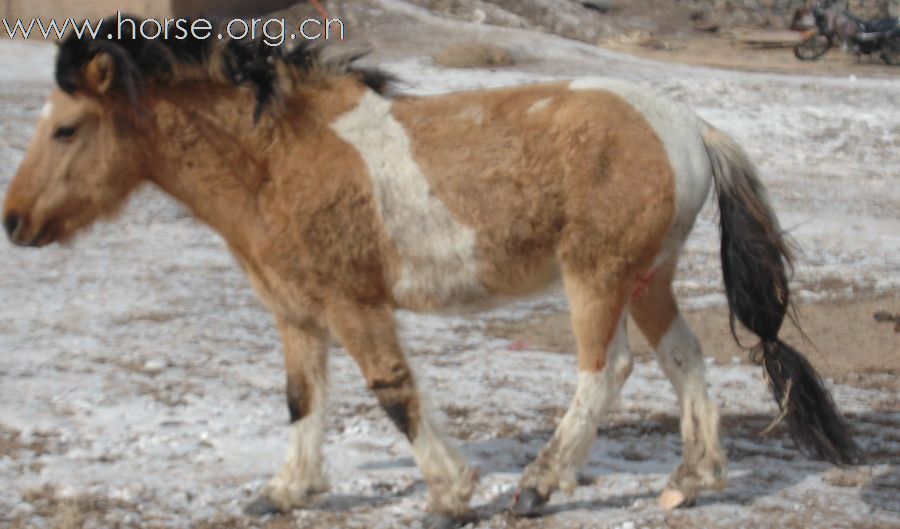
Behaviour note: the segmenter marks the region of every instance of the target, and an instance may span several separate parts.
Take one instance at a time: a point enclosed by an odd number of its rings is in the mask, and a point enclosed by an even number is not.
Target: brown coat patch
[[[564,83],[398,101],[394,113],[410,132],[415,155],[435,192],[462,223],[476,230],[480,280],[495,295],[518,295],[540,288],[553,278],[559,265],[567,281],[582,370],[601,370],[606,366],[605,353],[627,302],[627,293],[651,265],[673,221],[675,210],[674,175],[662,143],[642,115],[617,95],[604,91],[571,91]]]
[[[595,269],[602,262],[616,261],[612,266],[624,273],[609,280],[622,280],[652,259],[668,231],[674,212],[674,179],[663,146],[643,117],[618,96],[602,91],[571,91],[563,83],[397,101],[393,111],[409,133],[415,156],[435,192],[462,224],[476,229],[481,282],[497,295],[519,295],[540,287],[555,276],[557,254],[562,265],[581,270]]]

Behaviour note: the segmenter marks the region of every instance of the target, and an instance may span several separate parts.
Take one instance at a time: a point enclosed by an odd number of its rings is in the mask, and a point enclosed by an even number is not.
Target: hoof
[[[422,522],[423,529],[458,529],[462,527],[473,520],[471,519],[457,518],[444,514],[434,513],[430,513],[425,516]]]
[[[663,510],[670,511],[680,507],[689,507],[694,505],[695,501],[693,498],[687,498],[682,492],[672,488],[666,488],[660,496],[658,502],[659,505]]]
[[[525,488],[518,491],[515,496],[513,504],[510,510],[513,515],[518,516],[535,516],[539,514],[541,509],[547,504],[549,498],[541,496],[537,490],[533,488]]]
[[[244,508],[244,513],[249,516],[260,517],[267,515],[280,514],[283,512],[281,507],[266,494],[264,492]]]

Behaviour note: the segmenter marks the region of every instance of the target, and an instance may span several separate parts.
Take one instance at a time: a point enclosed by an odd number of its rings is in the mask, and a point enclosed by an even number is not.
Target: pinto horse
[[[854,463],[860,453],[816,372],[803,356],[777,338],[790,303],[787,275],[791,255],[756,171],[740,146],[684,106],[660,98],[637,86],[611,79],[590,79],[426,97],[389,95],[390,77],[347,60],[327,60],[311,47],[271,48],[254,42],[153,40],[102,34],[94,40],[70,37],[60,45],[54,89],[40,116],[34,138],[8,190],[3,212],[4,226],[15,245],[39,247],[67,239],[92,222],[115,211],[135,188],[149,181],[184,204],[224,238],[267,308],[275,315],[283,340],[292,435],[286,463],[247,510],[252,514],[291,510],[327,488],[321,456],[325,412],[326,344],[329,334],[337,338],[354,358],[385,412],[407,438],[429,489],[430,524],[439,528],[466,519],[477,476],[421,403],[421,393],[398,340],[393,312],[398,308],[425,311],[477,306],[534,292],[560,277],[570,301],[579,372],[575,397],[550,441],[523,473],[513,513],[536,514],[557,489],[572,491],[602,419],[632,370],[625,327],[629,314],[647,337],[680,399],[683,460],[659,498],[665,509],[693,503],[702,489],[721,488],[726,482],[726,457],[719,443],[717,407],[707,395],[701,346],[680,312],[671,287],[680,251],[714,183],[721,212],[721,256],[730,315],[760,338],[753,356],[764,368],[783,419],[800,446],[834,463]]]

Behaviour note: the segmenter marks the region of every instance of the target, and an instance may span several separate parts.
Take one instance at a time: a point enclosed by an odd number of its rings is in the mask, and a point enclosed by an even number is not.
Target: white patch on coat
[[[53,104],[49,101],[47,101],[42,108],[40,114],[40,119],[48,119],[52,114],[54,108]]]
[[[532,104],[527,111],[527,114],[534,114],[539,112],[547,108],[552,102],[554,98],[548,97],[539,100]]]
[[[394,299],[402,306],[420,309],[439,309],[467,303],[482,298],[486,291],[478,280],[475,231],[457,221],[444,203],[433,194],[428,181],[413,156],[409,137],[405,129],[392,115],[392,102],[368,90],[355,109],[342,116],[331,125],[340,137],[358,150],[367,165],[379,214],[387,232],[400,256],[400,277],[393,286]]]
[[[705,126],[702,120],[687,106],[660,97],[648,89],[618,79],[598,78],[589,78],[575,81],[570,84],[570,90],[601,90],[613,93],[624,99],[646,119],[662,142],[675,176],[676,212],[672,227],[653,266],[657,266],[678,253],[692,228],[697,215],[708,196],[712,181],[711,165],[702,137]]]

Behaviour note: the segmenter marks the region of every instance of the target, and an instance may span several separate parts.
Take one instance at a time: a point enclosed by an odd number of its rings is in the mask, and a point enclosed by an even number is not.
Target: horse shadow
[[[667,477],[681,462],[679,420],[673,416],[655,416],[637,421],[621,421],[601,427],[584,474],[580,476],[579,485],[592,485],[605,475],[614,473],[635,475],[650,485],[635,493],[607,494],[590,500],[553,501],[542,510],[542,516],[576,510],[595,511],[629,507],[640,501],[653,501],[664,486]],[[774,495],[792,487],[812,475],[822,475],[838,467],[811,458],[795,448],[782,424],[764,438],[760,434],[772,421],[772,416],[761,414],[729,414],[721,417],[721,441],[729,459],[729,483],[723,491],[706,492],[697,500],[697,505],[750,505],[762,497]],[[900,431],[900,413],[876,410],[846,415],[867,458],[862,466],[837,469],[841,472],[856,472],[855,468],[871,473],[871,478],[853,485],[863,502],[876,511],[900,512],[900,500],[895,492],[900,489],[900,455],[889,448],[896,445],[896,436]],[[552,435],[552,431],[539,431],[463,443],[461,449],[483,477],[493,474],[519,474]],[[514,498],[514,490],[506,490],[473,509],[479,521],[505,515]],[[410,456],[365,463],[359,468],[369,470],[412,468],[416,465]],[[417,493],[426,487],[418,480],[405,495]]]
[[[900,464],[890,464],[886,471],[876,474],[862,487],[861,496],[864,502],[874,511],[883,511],[893,513],[900,515]]]
[[[900,412],[885,412],[862,424],[870,434],[867,455],[868,473],[863,476],[860,496],[873,512],[882,512],[896,514],[900,514],[900,449]],[[850,421],[855,423],[852,415]]]
[[[340,494],[326,494],[309,504],[305,509],[322,512],[341,513],[363,508],[380,508],[395,503],[401,499],[426,492],[426,486],[423,480],[417,480],[407,486],[398,490],[386,491],[378,495]]]

